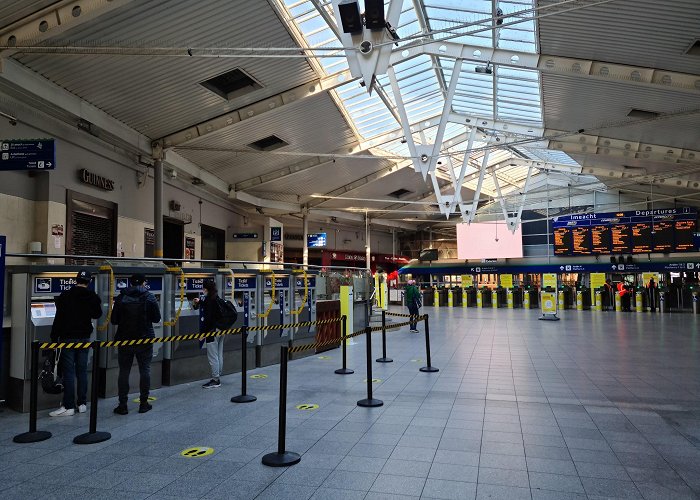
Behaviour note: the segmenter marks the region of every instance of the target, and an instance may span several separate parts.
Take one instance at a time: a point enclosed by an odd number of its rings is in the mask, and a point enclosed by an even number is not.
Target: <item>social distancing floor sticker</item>
[[[264,374],[255,374],[250,376],[251,379],[264,379],[268,378],[268,375]]]
[[[180,454],[181,456],[189,458],[199,458],[210,455],[214,453],[214,449],[209,447],[192,447],[182,451]]]
[[[149,396],[147,399],[149,403],[150,402],[156,401],[157,398],[153,396]],[[133,399],[134,404],[135,403],[140,403],[140,398],[137,398]]]
[[[319,408],[319,405],[315,404],[298,404],[300,405],[296,405],[296,409],[304,411],[314,410]]]

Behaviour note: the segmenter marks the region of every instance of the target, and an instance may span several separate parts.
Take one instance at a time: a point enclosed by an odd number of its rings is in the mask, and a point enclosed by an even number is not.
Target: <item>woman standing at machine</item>
[[[203,294],[202,298],[196,298],[192,301],[194,309],[200,309],[200,333],[207,333],[215,331],[217,322],[220,316],[219,306],[217,302],[217,297],[218,291],[215,282],[211,280],[206,280],[203,285]],[[221,386],[220,377],[223,370],[223,358],[224,336],[214,336],[206,338],[206,348],[208,361],[211,369],[211,380],[201,386],[206,389],[213,388],[217,388]]]

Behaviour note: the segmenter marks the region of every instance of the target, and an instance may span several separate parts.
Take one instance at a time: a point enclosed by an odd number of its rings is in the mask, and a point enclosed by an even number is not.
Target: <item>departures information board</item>
[[[556,217],[553,222],[555,255],[575,256],[613,254],[642,254],[654,252],[663,253],[698,251],[698,240],[696,236],[697,210],[689,208],[676,208],[672,209],[646,210],[613,213],[585,214]]]

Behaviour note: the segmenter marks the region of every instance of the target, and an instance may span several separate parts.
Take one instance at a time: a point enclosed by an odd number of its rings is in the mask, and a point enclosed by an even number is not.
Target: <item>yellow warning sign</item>
[[[192,447],[182,451],[180,454],[181,456],[189,458],[199,458],[210,455],[214,453],[214,449],[207,447]]]
[[[554,292],[541,292],[541,308],[543,314],[556,314],[557,310],[557,304]]]
[[[153,396],[149,396],[147,399],[149,403],[150,402],[156,401],[157,398]],[[136,403],[141,403],[140,398],[135,398],[137,399],[133,399],[133,402]]]
[[[542,276],[542,288],[551,288],[556,289],[557,287],[557,274],[555,273],[544,273]]]
[[[462,275],[461,278],[461,284],[463,288],[466,288],[474,286],[473,281],[473,276],[471,275]]]
[[[503,274],[501,275],[500,276],[500,283],[501,287],[508,289],[509,289],[513,288],[513,275],[511,274]]]
[[[250,376],[251,379],[264,379],[268,378],[268,375],[264,374],[255,374]]]
[[[296,409],[304,411],[319,409],[319,405],[315,404],[298,404],[300,405],[296,405]]]
[[[382,382],[382,380],[377,378],[373,378],[372,380],[371,378],[372,383],[378,383]],[[365,384],[367,381],[367,379],[364,379]]]

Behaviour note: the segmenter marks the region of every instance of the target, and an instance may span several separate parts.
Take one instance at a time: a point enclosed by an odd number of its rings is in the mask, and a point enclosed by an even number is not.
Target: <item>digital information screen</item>
[[[652,223],[640,222],[631,226],[632,232],[632,254],[649,253],[652,251]]]
[[[611,247],[612,253],[631,253],[631,232],[630,227],[626,224],[618,224],[611,226]]]
[[[591,249],[593,254],[610,254],[612,251],[612,237],[611,233],[612,229],[611,226],[605,225],[595,225],[591,227]]]
[[[674,224],[672,220],[664,220],[662,221],[655,221],[653,224],[653,232],[652,236],[653,244],[653,248],[655,252],[666,253],[671,253],[674,249]]]
[[[573,251],[574,255],[591,255],[591,246],[590,227],[584,227],[576,227],[572,229]]]
[[[687,252],[696,250],[694,242],[694,234],[696,230],[696,220],[679,220],[675,222],[675,252]]]
[[[554,229],[554,255],[571,255],[573,248],[572,234],[570,229],[565,227]]]
[[[554,254],[576,256],[586,255],[663,253],[678,252],[695,252],[700,246],[700,235],[696,234],[698,213],[695,208],[675,208],[607,213],[586,213],[554,217],[553,222]]]

